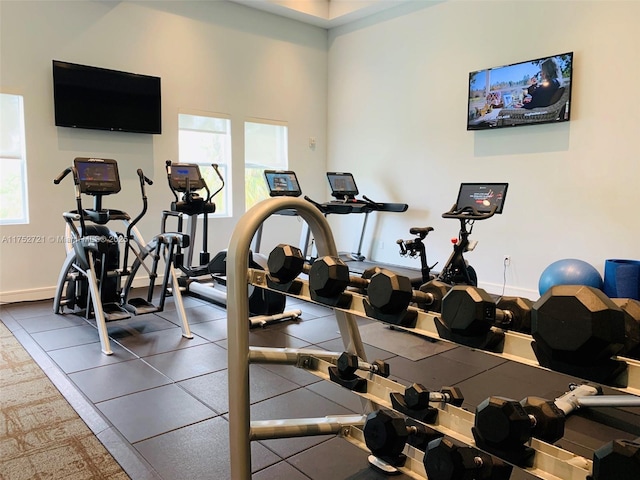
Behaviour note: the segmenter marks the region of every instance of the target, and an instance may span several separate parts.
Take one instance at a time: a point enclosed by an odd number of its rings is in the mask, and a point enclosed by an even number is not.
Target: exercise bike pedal
[[[135,315],[140,315],[159,311],[158,307],[147,301],[142,298],[131,298],[128,302],[124,307],[127,311]]]

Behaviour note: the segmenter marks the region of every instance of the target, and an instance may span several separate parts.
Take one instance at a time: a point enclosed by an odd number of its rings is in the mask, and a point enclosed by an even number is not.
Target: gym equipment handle
[[[149,185],[153,185],[153,181],[144,175],[142,169],[137,169],[137,173],[142,183],[142,181],[143,181],[147,183]]]
[[[64,170],[53,180],[54,184],[58,185],[72,170],[72,167],[68,167]]]
[[[458,210],[457,205],[458,204],[454,204],[450,210],[442,214],[442,218],[452,218],[464,220],[480,220],[487,219],[493,217],[498,207],[494,205],[489,212],[483,213],[479,212],[475,207],[471,206],[464,207],[463,209]]]

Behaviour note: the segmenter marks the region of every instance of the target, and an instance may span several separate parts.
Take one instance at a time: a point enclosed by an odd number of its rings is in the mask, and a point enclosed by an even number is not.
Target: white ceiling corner
[[[323,28],[328,29],[349,23],[414,0],[228,0],[233,2],[281,16],[293,19]]]

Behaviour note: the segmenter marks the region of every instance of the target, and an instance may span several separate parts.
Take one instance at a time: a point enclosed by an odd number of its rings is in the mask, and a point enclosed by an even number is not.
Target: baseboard
[[[56,291],[56,286],[49,286],[40,288],[17,290],[4,292],[0,292],[0,304],[5,304],[30,301],[47,300],[54,298]],[[142,277],[134,279],[133,284],[134,289],[135,288],[148,286],[149,278]],[[156,285],[160,285],[162,281],[163,276],[157,276]]]
[[[522,297],[530,299],[534,301],[538,299],[539,295],[538,291],[529,289],[514,287],[507,285],[503,287],[503,285],[499,284],[483,282],[479,282],[478,286],[483,289],[492,294],[502,296],[511,296]]]

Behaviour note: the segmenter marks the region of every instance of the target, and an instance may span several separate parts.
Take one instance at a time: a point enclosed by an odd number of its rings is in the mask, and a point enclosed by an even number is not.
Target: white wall
[[[63,233],[62,211],[75,208],[71,181],[54,187],[52,179],[78,156],[93,156],[118,159],[122,183],[122,193],[104,199],[104,207],[119,208],[136,215],[141,205],[135,172],[139,167],[156,183],[146,191],[150,199],[149,212],[140,225],[146,239],[159,232],[161,210],[169,207],[170,192],[165,180],[164,161],[177,158],[177,116],[182,108],[229,114],[232,124],[234,218],[210,222],[210,251],[215,252],[226,247],[235,223],[243,212],[244,120],[250,117],[288,121],[290,167],[298,172],[304,191],[315,197],[325,194],[322,183],[315,181],[324,175],[326,158],[327,31],[228,2],[26,1],[22,2],[0,2],[0,91],[24,95],[26,126],[30,214],[30,225],[0,227],[0,238],[21,235],[56,236]],[[163,134],[151,135],[71,129],[54,126],[51,61],[55,59],[162,77]],[[64,256],[63,245],[47,241],[41,245],[1,243],[0,295],[3,302],[51,297]],[[291,230],[291,242],[297,243],[300,225],[293,219],[277,219]],[[318,138],[315,150],[308,149],[310,136]]]
[[[435,229],[428,241],[430,260],[444,263],[450,252],[450,238],[457,235],[458,221],[441,219],[441,214],[453,205],[460,182],[510,182],[504,214],[476,224],[472,237],[480,243],[467,257],[477,270],[481,285],[499,294],[503,285],[503,254],[513,257],[506,276],[507,292],[537,297],[537,282],[546,265],[560,258],[578,258],[593,264],[602,274],[606,258],[640,258],[638,213],[634,210],[640,201],[640,166],[637,142],[640,131],[640,109],[636,97],[640,66],[639,2],[629,1],[502,1],[475,1],[427,2],[400,8],[329,31],[329,123],[328,168],[354,172],[361,191],[379,201],[398,201],[410,204],[407,214],[381,214],[369,225],[370,241],[365,251],[373,260],[419,266],[418,261],[399,258],[394,240],[408,237],[409,227],[432,225]],[[569,51],[575,52],[571,122],[560,124],[474,132],[465,131],[468,72]],[[332,219],[338,245],[352,244],[356,233],[352,219]]]
[[[395,242],[413,226],[434,225],[429,244],[430,260],[444,263],[450,251],[449,238],[457,234],[458,224],[439,216],[453,204],[460,181],[508,181],[510,185],[504,214],[476,224],[473,236],[480,244],[468,257],[478,271],[481,284],[498,293],[502,285],[502,255],[511,254],[513,261],[507,273],[507,292],[536,296],[538,277],[546,265],[559,258],[578,257],[602,269],[606,258],[638,258],[640,229],[633,207],[640,202],[636,138],[640,132],[640,114],[635,97],[640,70],[639,1],[555,1],[482,1],[415,2],[328,32],[320,29],[227,2],[169,1],[160,2],[50,1],[0,2],[0,90],[25,95],[31,225],[0,227],[0,236],[60,234],[63,230],[62,211],[74,208],[71,185],[54,186],[51,180],[77,156],[103,156],[119,160],[124,190],[107,205],[136,213],[139,202],[134,170],[141,168],[157,182],[149,189],[150,209],[141,229],[147,238],[158,232],[160,211],[168,206],[169,193],[164,181],[163,161],[177,158],[177,113],[181,108],[223,113],[232,116],[235,214],[233,219],[210,222],[211,252],[224,248],[242,210],[243,122],[249,116],[289,121],[291,168],[297,171],[305,193],[319,200],[328,199],[325,170],[353,171],[362,192],[378,201],[408,202],[407,213],[372,215],[364,252],[373,260],[417,266],[417,262],[398,257]],[[565,52],[575,51],[572,122],[477,133],[465,131],[467,80],[469,71]],[[57,59],[163,77],[163,134],[154,136],[58,128],[53,125],[51,59]],[[0,297],[2,301],[50,297],[64,256],[62,244],[4,244],[0,245]],[[332,216],[339,249],[350,250],[358,235],[362,219],[355,216]],[[265,251],[277,240],[297,242],[299,225],[291,217],[268,224]],[[310,136],[318,138],[315,151],[307,148]],[[291,239],[282,239],[283,225],[291,229]]]

